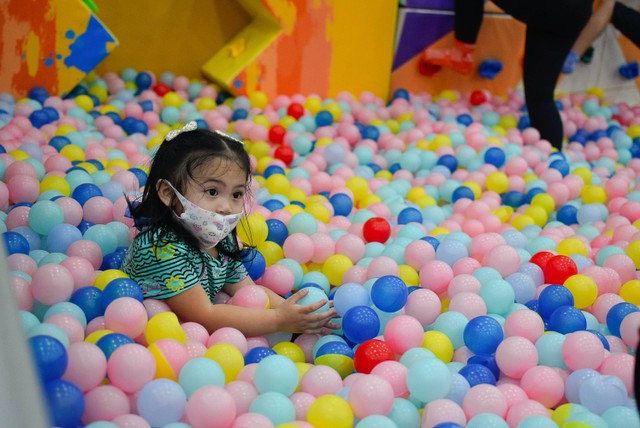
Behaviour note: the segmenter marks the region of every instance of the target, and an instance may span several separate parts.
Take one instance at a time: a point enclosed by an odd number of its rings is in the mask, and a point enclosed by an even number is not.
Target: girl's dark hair
[[[141,200],[128,202],[130,212],[136,227],[145,233],[153,233],[159,242],[164,241],[170,231],[195,248],[199,248],[199,241],[176,220],[171,208],[165,205],[159,197],[156,186],[159,180],[167,180],[182,194],[190,180],[194,180],[197,170],[216,159],[237,163],[246,174],[247,184],[246,193],[250,190],[248,185],[251,175],[250,159],[241,142],[224,134],[203,129],[196,129],[192,131],[182,132],[172,139],[163,141],[154,156]],[[243,258],[237,242],[237,233],[235,229],[231,232],[232,240],[231,247],[221,243],[216,246],[219,252],[237,260]],[[171,206],[178,202],[177,197],[173,194]]]

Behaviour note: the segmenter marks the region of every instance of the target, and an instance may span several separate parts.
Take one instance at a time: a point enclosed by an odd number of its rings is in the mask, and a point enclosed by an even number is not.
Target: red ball
[[[152,89],[157,95],[162,97],[166,94],[171,91],[170,87],[164,83],[161,82],[156,84],[152,87]]]
[[[473,106],[477,106],[482,104],[486,102],[487,98],[483,91],[478,90],[471,92],[470,98],[470,102]]]
[[[285,145],[281,145],[276,148],[276,149],[274,153],[275,158],[280,160],[286,164],[287,166],[292,162],[294,157],[294,153],[291,147]]]
[[[304,108],[301,104],[297,103],[291,103],[288,108],[287,110],[287,114],[292,117],[296,119],[298,119],[304,115]]]
[[[377,217],[373,217],[366,221],[363,226],[363,236],[366,242],[374,242],[385,243],[389,239],[391,232],[391,228],[388,222],[383,218]]]
[[[551,284],[558,284],[563,285],[564,283],[569,277],[578,273],[577,266],[575,262],[570,257],[562,255],[556,255],[548,260],[548,261],[543,269],[545,282]]]
[[[286,130],[282,125],[276,124],[269,129],[269,135],[268,133],[269,140],[273,143],[278,144],[282,144],[284,137],[286,133]]]
[[[375,366],[384,361],[395,360],[394,352],[388,344],[381,340],[375,339],[371,339],[360,344],[357,348],[354,355],[354,367],[358,373],[370,374]]]
[[[530,262],[535,264],[537,265],[544,271],[546,265],[549,260],[553,257],[555,257],[555,254],[547,251],[540,251],[532,256],[530,260]]]

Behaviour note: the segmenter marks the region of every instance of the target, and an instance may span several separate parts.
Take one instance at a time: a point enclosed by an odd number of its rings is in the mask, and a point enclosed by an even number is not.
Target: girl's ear
[[[164,179],[159,179],[156,183],[156,190],[159,198],[163,204],[170,208],[171,206],[173,191]]]

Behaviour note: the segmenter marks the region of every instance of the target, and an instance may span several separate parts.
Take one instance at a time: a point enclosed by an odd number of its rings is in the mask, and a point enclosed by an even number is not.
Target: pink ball
[[[51,305],[68,300],[73,292],[74,286],[73,277],[69,270],[61,265],[51,264],[45,264],[37,269],[32,278],[31,287],[34,296],[38,301],[47,305]]]
[[[259,280],[260,285],[262,285],[270,289],[281,296],[285,295],[292,290],[295,282],[295,278],[291,270],[284,265],[276,263],[266,268],[264,273]]]
[[[440,314],[442,307],[442,303],[436,293],[428,289],[421,288],[414,291],[408,295],[404,310],[405,314],[411,316],[420,322],[423,327],[426,327],[434,322]]]
[[[129,394],[135,393],[142,389],[147,383],[154,379],[156,372],[156,361],[153,355],[146,347],[136,343],[130,343],[118,347],[111,355],[107,363],[107,373],[111,384],[117,387],[121,390]]]
[[[549,410],[541,403],[532,399],[521,401],[513,405],[509,410],[507,414],[506,420],[510,427],[515,427],[528,417],[533,416],[540,416],[550,418]]]
[[[274,426],[270,419],[263,415],[258,413],[245,413],[238,416],[233,422],[230,428],[273,428]]]
[[[201,343],[205,346],[210,336],[208,332],[204,326],[195,322],[185,322],[181,324],[181,325],[186,334],[187,338]]]
[[[526,371],[521,379],[520,387],[527,393],[529,398],[538,402],[548,408],[553,408],[562,400],[564,393],[564,380],[557,371],[550,367],[544,366],[535,366]]]
[[[79,342],[71,343],[67,349],[67,354],[68,360],[67,369],[61,378],[73,383],[84,392],[91,390],[101,383],[107,372],[107,363],[106,356],[98,346],[89,342]]]
[[[296,414],[296,419],[301,420],[306,420],[307,414],[310,407],[313,403],[317,397],[305,392],[295,392],[289,397],[294,407]]]
[[[119,416],[130,413],[130,403],[128,398],[124,392],[112,385],[99,385],[85,394],[85,410],[81,420],[85,424],[89,424],[96,421],[109,421]]]
[[[482,266],[480,262],[474,258],[470,257],[463,257],[455,262],[453,266],[453,272],[456,277],[463,274],[471,275],[476,270]]]
[[[478,316],[487,315],[487,307],[483,299],[478,294],[471,292],[464,291],[457,294],[451,298],[448,309],[450,311],[461,313],[470,320]]]
[[[473,387],[465,394],[462,407],[468,420],[481,413],[492,413],[504,419],[507,412],[507,401],[503,393],[495,386],[487,384],[480,384]]]
[[[394,392],[394,396],[400,398],[408,398],[409,393],[406,381],[408,368],[397,361],[388,360],[379,363],[372,369],[371,374],[378,376],[386,380],[391,386]]]
[[[87,323],[87,327],[85,329],[85,335],[87,336],[96,331],[99,330],[105,329],[104,320],[104,316],[98,316],[93,319]]]
[[[17,305],[20,310],[31,311],[33,307],[34,299],[31,290],[31,286],[29,282],[24,278],[16,275],[10,275],[10,286],[16,301]]]
[[[61,328],[66,334],[70,343],[74,343],[83,341],[85,337],[85,329],[80,321],[72,315],[63,313],[59,313],[48,317],[45,321],[46,323],[55,325]]]
[[[496,233],[483,233],[472,238],[471,243],[469,247],[469,252],[470,256],[481,262],[484,260],[486,254],[495,247],[502,244],[505,244],[504,238]]]
[[[427,404],[424,409],[422,416],[422,422],[421,426],[424,428],[432,428],[439,424],[446,422],[452,422],[464,426],[466,425],[467,419],[463,410],[456,402],[446,399],[437,399]]]
[[[161,339],[154,342],[153,344],[159,351],[165,359],[176,378],[180,372],[180,371],[189,358],[185,345],[177,340],[171,339]]]
[[[218,329],[211,334],[206,343],[207,348],[219,343],[225,343],[230,344],[237,348],[244,356],[248,350],[248,344],[247,339],[243,333],[232,327],[223,327]]]
[[[519,254],[515,248],[505,244],[506,245],[499,245],[488,251],[482,261],[483,265],[491,267],[497,270],[502,276],[504,278],[516,272],[520,265],[520,258]]]
[[[478,294],[480,290],[481,286],[480,282],[477,278],[470,274],[458,274],[453,277],[448,287],[447,293],[450,299],[452,299],[458,294],[463,292],[467,292],[474,293]],[[469,260],[475,260],[474,258]],[[454,270],[455,272],[455,265]]]
[[[155,299],[144,299],[143,304],[147,312],[147,315],[149,319],[158,313],[165,312],[170,312],[171,310],[167,303],[163,301]]]
[[[630,257],[625,254],[615,254],[608,257],[603,263],[603,267],[607,267],[612,269],[619,274],[621,283],[623,284],[634,279],[636,272],[635,265],[633,261]]]
[[[93,285],[96,275],[93,265],[87,259],[77,256],[71,256],[60,262],[60,265],[68,269],[73,277],[74,291],[83,287]]]
[[[40,193],[40,185],[38,179],[27,175],[17,175],[6,182],[10,201],[14,203],[25,202],[34,203],[37,199]]]
[[[572,370],[576,370],[585,368],[594,369],[598,368],[604,359],[605,354],[603,344],[597,336],[587,331],[577,331],[565,335],[565,340],[562,346],[562,354],[567,367]]]
[[[597,297],[596,300],[592,306],[592,313],[600,323],[605,324],[607,315],[610,309],[617,304],[623,302],[623,298],[616,294],[610,293],[606,293]]]
[[[31,207],[23,206],[19,206],[12,209],[7,215],[5,222],[6,226],[8,230],[12,230],[18,227],[29,227],[29,222],[28,215]]]
[[[634,375],[635,357],[629,354],[619,353],[613,354],[613,353],[607,356],[598,370],[603,375],[611,375],[616,376],[622,380],[626,387],[627,391],[631,394],[635,393]]]
[[[429,261],[434,261],[436,256],[434,247],[429,243],[423,240],[416,240],[407,245],[404,255],[407,264],[418,270]]]
[[[135,298],[129,297],[121,297],[112,301],[107,307],[104,314],[105,324],[106,328],[113,331],[127,335],[131,338],[135,338],[141,335],[144,331],[148,320],[146,310],[143,304]]]
[[[138,415],[134,414],[126,414],[115,417],[111,422],[115,424],[120,428],[150,428],[149,423],[145,419]]]
[[[497,387],[503,394],[507,402],[508,408],[521,401],[528,400],[528,398],[524,390],[517,385],[518,384],[503,382],[498,381]],[[507,377],[503,379],[508,379]]]
[[[198,358],[204,356],[207,350],[206,346],[203,343],[193,339],[187,339],[185,343],[185,348],[186,348],[189,359]]]
[[[313,255],[310,260],[315,263],[322,263],[330,256],[335,254],[335,244],[331,236],[326,233],[321,233],[319,232],[312,235],[310,239],[312,240],[313,244]]]
[[[105,197],[97,196],[90,199],[83,204],[84,220],[97,224],[106,224],[114,220],[113,209],[113,203]]]
[[[357,417],[362,418],[371,415],[386,415],[393,408],[394,392],[390,384],[384,379],[378,376],[369,374],[361,377],[355,380],[348,393],[348,401]]]
[[[99,245],[92,241],[83,239],[73,242],[67,249],[66,255],[70,257],[76,256],[84,258],[90,262],[94,269],[99,269],[102,263],[103,256],[102,251]]]
[[[496,351],[496,362],[502,373],[511,378],[515,379],[519,379],[530,369],[538,364],[538,352],[535,346],[532,342],[525,338],[517,336],[510,336],[500,343]]]
[[[541,337],[544,332],[544,322],[537,312],[529,310],[518,310],[509,314],[505,320],[504,327],[505,337],[518,336],[522,337],[534,343]]]
[[[269,298],[263,287],[251,284],[242,287],[237,291],[233,297],[233,304],[237,306],[246,307],[259,308],[264,309],[270,306]]]
[[[419,272],[420,283],[421,287],[429,289],[438,294],[440,294],[447,290],[447,288],[453,277],[453,272],[451,267],[445,262],[438,260],[427,261],[420,269]]]
[[[389,321],[384,329],[384,340],[390,347],[394,353],[401,355],[408,350],[415,347],[420,347],[424,338],[424,329],[419,320],[409,315],[399,315],[394,317]]]
[[[302,334],[298,336],[293,342],[301,348],[305,356],[305,362],[309,363],[313,361],[313,348],[319,339],[321,335],[311,334]]]
[[[295,260],[299,263],[302,264],[306,263],[311,260],[314,253],[314,241],[307,235],[303,233],[294,233],[287,237],[282,247],[284,252],[285,257]]]
[[[335,246],[335,253],[344,255],[350,259],[353,263],[357,263],[364,256],[365,252],[365,243],[359,236],[349,233],[342,236],[336,241]]]
[[[376,256],[367,267],[367,279],[381,277],[387,275],[393,275],[397,276],[399,272],[398,264],[395,260],[390,257],[384,256]]]
[[[255,386],[249,382],[240,380],[236,380],[226,384],[224,388],[227,390],[234,400],[238,416],[248,412],[251,404],[259,394]]]
[[[310,394],[314,397],[318,397],[327,394],[334,394],[343,386],[342,379],[336,370],[331,367],[323,365],[314,365],[302,376],[299,387],[300,391]]]
[[[621,337],[624,343],[631,348],[636,349],[640,338],[638,334],[640,330],[640,312],[634,312],[625,316],[622,321],[620,325],[620,329]]]
[[[188,422],[193,428],[225,428],[231,426],[237,414],[237,410],[233,396],[228,391],[221,387],[210,385],[201,387],[192,394],[186,404],[185,411]]]

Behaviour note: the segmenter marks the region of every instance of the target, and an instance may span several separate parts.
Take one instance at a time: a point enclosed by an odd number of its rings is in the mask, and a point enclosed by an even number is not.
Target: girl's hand
[[[336,324],[329,321],[337,316],[336,310],[332,308],[324,312],[315,314],[313,312],[327,303],[326,299],[312,304],[304,305],[298,304],[298,301],[308,294],[308,290],[302,289],[287,299],[275,308],[278,328],[278,330],[294,333],[321,334],[329,333],[328,329],[336,329],[340,327]]]

